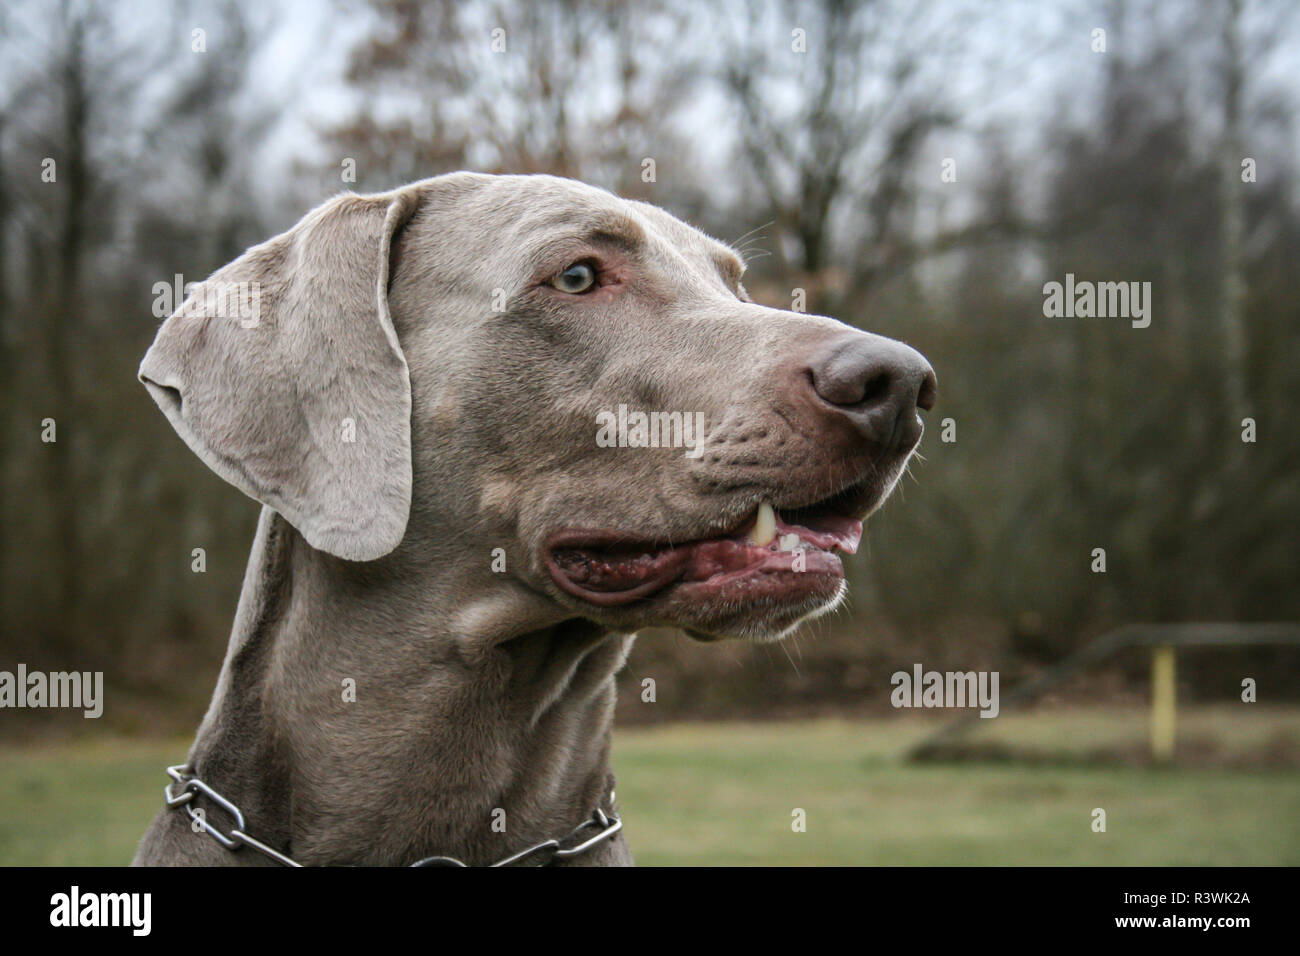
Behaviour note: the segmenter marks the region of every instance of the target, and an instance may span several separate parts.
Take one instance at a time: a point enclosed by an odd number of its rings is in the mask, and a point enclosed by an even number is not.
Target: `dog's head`
[[[780,637],[804,618],[835,606],[845,590],[839,553],[857,550],[864,518],[888,496],[922,435],[918,412],[934,404],[935,374],[914,349],[825,318],[763,307],[750,301],[741,283],[744,264],[735,252],[658,209],[575,182],[543,176],[489,176],[461,173],[429,180],[383,195],[338,197],[309,214],[293,230],[252,249],[201,285],[164,325],[139,375],[185,441],[221,476],[280,513],[317,549],[350,561],[372,561],[395,550],[472,563],[484,577],[542,594],[562,612],[624,630],[654,624],[683,627],[697,636]]]

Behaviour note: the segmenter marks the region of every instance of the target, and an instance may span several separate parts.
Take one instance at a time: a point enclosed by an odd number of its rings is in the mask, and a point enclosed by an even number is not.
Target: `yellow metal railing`
[[[1172,644],[1159,644],[1152,648],[1151,683],[1151,716],[1150,723],[1152,755],[1156,762],[1167,762],[1173,758],[1176,741],[1176,652]]]
[[[1194,622],[1174,624],[1133,624],[1120,627],[1097,638],[1002,697],[1001,713],[1026,704],[1080,671],[1097,666],[1124,650],[1134,648],[1151,648],[1151,701],[1150,730],[1152,754],[1157,763],[1172,761],[1176,748],[1176,648],[1282,645],[1300,646],[1300,624],[1292,622]],[[908,751],[909,758],[922,759],[943,752],[953,739],[984,723],[974,710],[966,710]]]

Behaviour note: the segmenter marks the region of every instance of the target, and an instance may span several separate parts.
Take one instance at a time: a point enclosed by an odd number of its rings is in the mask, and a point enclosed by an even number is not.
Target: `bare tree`
[[[902,250],[911,247],[916,164],[932,132],[952,126],[956,117],[944,91],[944,75],[933,67],[939,58],[953,55],[962,41],[961,18],[921,21],[911,6],[880,0],[861,4],[846,0],[818,0],[812,4],[780,3],[733,11],[731,22],[720,31],[729,40],[719,70],[724,90],[739,114],[739,159],[766,207],[757,215],[772,222],[777,233],[775,251],[785,266],[812,281],[836,265],[844,274],[826,288],[835,297],[866,292]],[[755,29],[746,29],[742,17],[759,8]],[[793,256],[785,254],[786,239],[793,240]]]
[[[685,8],[664,2],[628,7],[606,0],[558,0],[473,7],[448,1],[375,0],[369,5],[378,16],[378,28],[352,54],[346,78],[366,95],[366,110],[327,133],[332,146],[357,161],[360,179],[394,183],[461,168],[514,172],[543,172],[584,178],[632,192],[645,192],[641,161],[648,157],[663,162],[689,152],[671,122],[689,86],[691,69],[676,41],[686,16]]]

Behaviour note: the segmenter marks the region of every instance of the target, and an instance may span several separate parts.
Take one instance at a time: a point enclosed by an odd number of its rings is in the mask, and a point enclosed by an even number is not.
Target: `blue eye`
[[[595,286],[597,278],[597,271],[590,262],[583,261],[571,265],[556,276],[552,281],[552,285],[560,291],[570,294],[581,294],[590,290]]]

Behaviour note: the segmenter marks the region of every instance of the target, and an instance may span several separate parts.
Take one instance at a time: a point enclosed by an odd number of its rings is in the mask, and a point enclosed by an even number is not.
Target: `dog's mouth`
[[[768,600],[785,601],[806,600],[811,593],[837,591],[845,573],[837,552],[855,554],[865,529],[862,519],[870,494],[857,487],[808,506],[779,509],[766,500],[723,534],[678,543],[648,541],[612,530],[565,530],[550,538],[546,561],[551,576],[563,591],[600,607],[616,607],[657,597],[671,590],[691,599]]]

